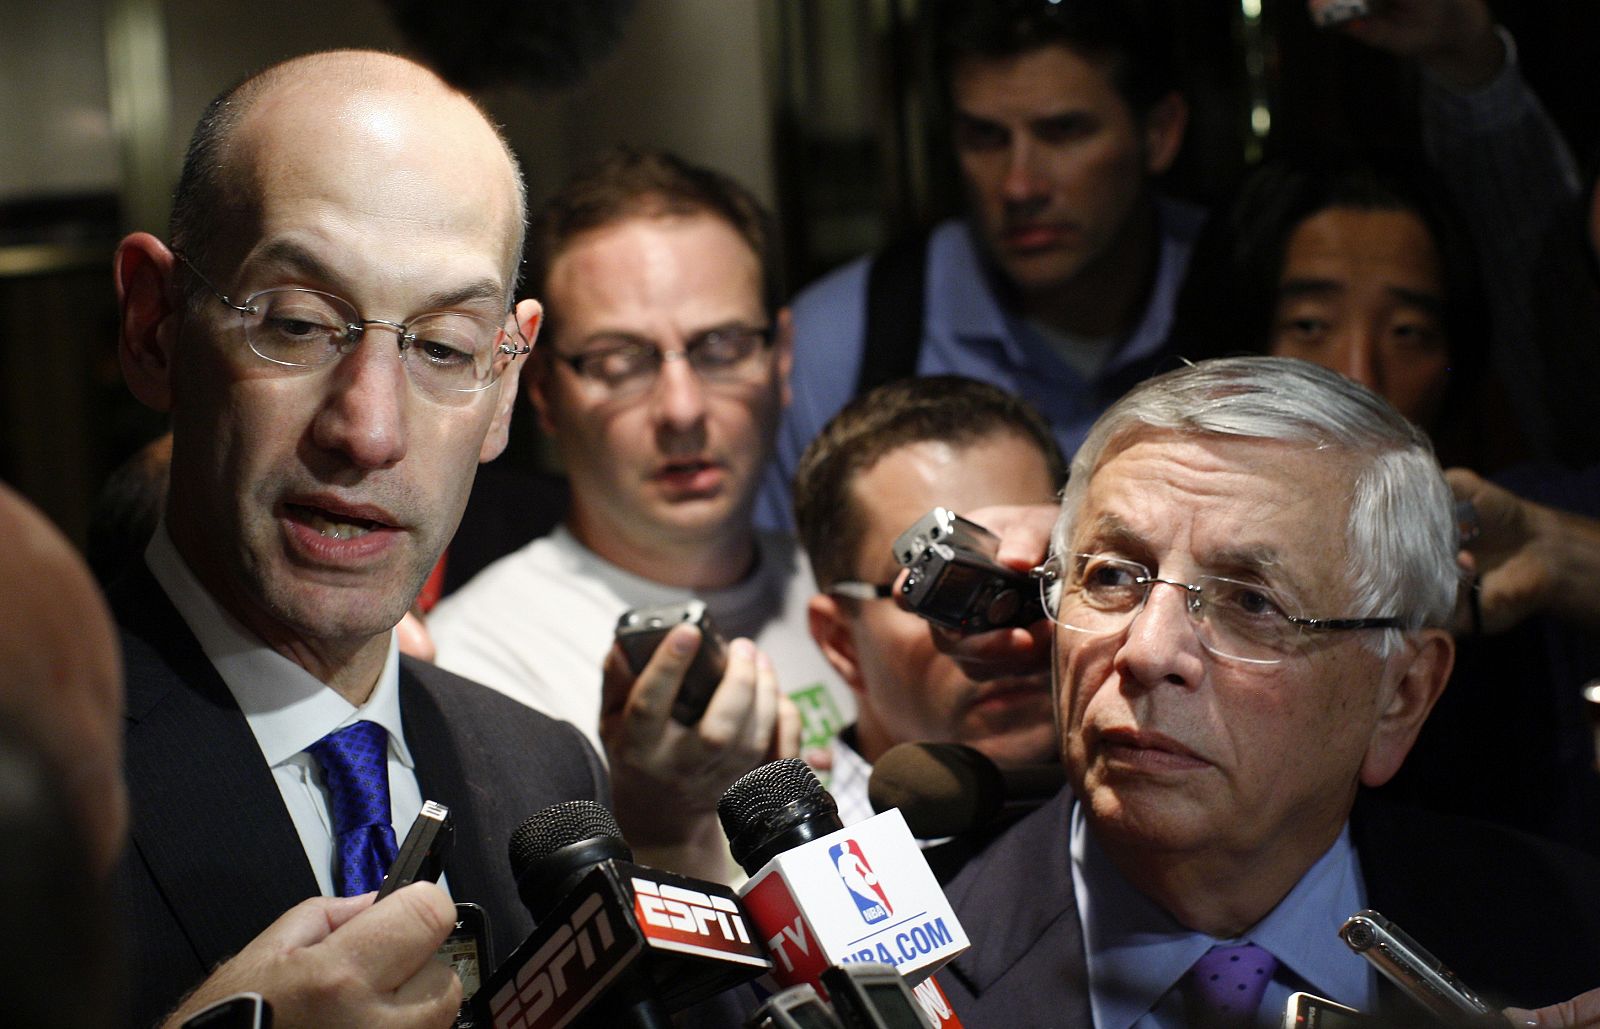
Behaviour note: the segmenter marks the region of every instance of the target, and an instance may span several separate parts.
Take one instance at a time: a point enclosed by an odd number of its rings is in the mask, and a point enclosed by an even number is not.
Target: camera
[[[895,560],[910,571],[901,588],[909,608],[929,621],[965,633],[977,633],[1004,626],[1027,626],[1043,615],[1036,581],[1030,575],[997,564],[998,538],[987,529],[946,508],[936,507],[906,530],[893,544]]]

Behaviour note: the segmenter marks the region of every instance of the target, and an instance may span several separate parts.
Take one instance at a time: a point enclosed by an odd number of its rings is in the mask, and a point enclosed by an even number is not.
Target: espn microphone
[[[523,823],[510,840],[511,862],[521,896],[538,927],[473,995],[474,1012],[481,1024],[499,1029],[555,1029],[569,1024],[649,1028],[670,1026],[669,1014],[758,976],[772,967],[749,929],[736,896],[727,887],[636,865],[611,812],[593,801],[574,801],[551,806]]]
[[[835,803],[803,760],[785,759],[758,767],[730,786],[719,803],[719,815],[734,857],[751,877],[739,893],[772,958],[774,979],[783,986],[807,983],[828,990],[821,974],[832,965],[861,961],[889,963],[911,983],[919,983],[969,946],[967,937],[899,813],[893,810],[843,829]]]
[[[1019,814],[1054,797],[1065,784],[1065,768],[1059,764],[1042,764],[1003,768],[975,748],[956,743],[903,743],[890,748],[874,763],[869,781],[868,795],[875,812],[899,808],[914,836],[925,839],[957,836],[988,827],[1005,813]]]

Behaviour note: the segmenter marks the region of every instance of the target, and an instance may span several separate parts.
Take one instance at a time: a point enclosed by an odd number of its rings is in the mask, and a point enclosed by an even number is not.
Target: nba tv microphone
[[[1019,815],[1054,797],[1065,784],[1065,768],[1059,764],[1041,764],[1002,769],[976,748],[954,743],[903,743],[890,748],[874,763],[869,782],[869,798],[876,812],[898,807],[913,835],[925,839],[955,836],[986,828],[1003,815]]]
[[[774,979],[783,986],[807,983],[827,990],[821,974],[832,965],[862,961],[890,964],[911,983],[920,983],[970,944],[898,811],[891,811],[843,829],[833,800],[803,761],[787,759],[760,766],[729,787],[719,804],[719,815],[734,857],[751,877],[739,893],[772,958]]]
[[[667,1015],[759,975],[771,968],[734,894],[726,887],[636,865],[610,811],[591,800],[553,805],[526,821],[512,837],[510,851],[519,891],[538,927],[485,982],[472,1000],[479,1024],[500,1029],[555,1029],[568,1025],[654,1029],[671,1025]]]

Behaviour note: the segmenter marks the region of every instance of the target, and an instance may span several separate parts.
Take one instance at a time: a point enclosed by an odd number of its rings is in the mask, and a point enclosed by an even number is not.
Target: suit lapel
[[[132,809],[132,845],[203,963],[208,966],[231,955],[291,906],[320,892],[279,790],[240,709],[179,614],[141,563],[133,577],[111,596],[124,629],[127,681],[127,761]]]
[[[417,778],[424,800],[434,800],[451,808],[456,839],[445,859],[444,868],[451,894],[457,901],[473,900],[492,910],[503,910],[508,898],[493,895],[496,878],[485,862],[503,856],[504,847],[490,847],[481,838],[496,812],[475,789],[463,763],[471,760],[471,741],[453,739],[453,730],[436,693],[428,689],[408,660],[402,659],[400,671],[401,710],[406,740],[414,761]],[[402,836],[408,827],[398,827]],[[515,896],[508,899],[515,906]]]

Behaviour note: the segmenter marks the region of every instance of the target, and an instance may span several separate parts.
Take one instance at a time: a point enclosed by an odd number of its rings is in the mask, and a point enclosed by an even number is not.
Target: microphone
[[[496,1029],[553,1029],[570,1024],[660,1029],[671,1025],[668,1015],[762,974],[772,967],[750,931],[736,895],[727,887],[637,865],[610,811],[593,801],[572,801],[547,808],[526,821],[512,836],[509,855],[521,898],[537,922],[536,929],[485,982],[473,998],[474,1018]]]
[[[911,983],[920,983],[948,960],[967,949],[969,941],[898,811],[885,812],[845,829],[841,824],[835,803],[803,760],[783,759],[756,768],[732,785],[720,800],[718,812],[733,855],[751,879],[739,890],[751,919],[772,958],[772,976],[782,987],[807,983],[827,991],[822,975],[829,966],[862,961],[890,964]]]
[[[876,812],[898,807],[915,837],[926,839],[957,836],[989,826],[1004,814],[1024,811],[1053,798],[1066,783],[1065,768],[1058,763],[1002,768],[977,749],[956,743],[903,743],[890,748],[873,765],[868,790],[871,803]]]

